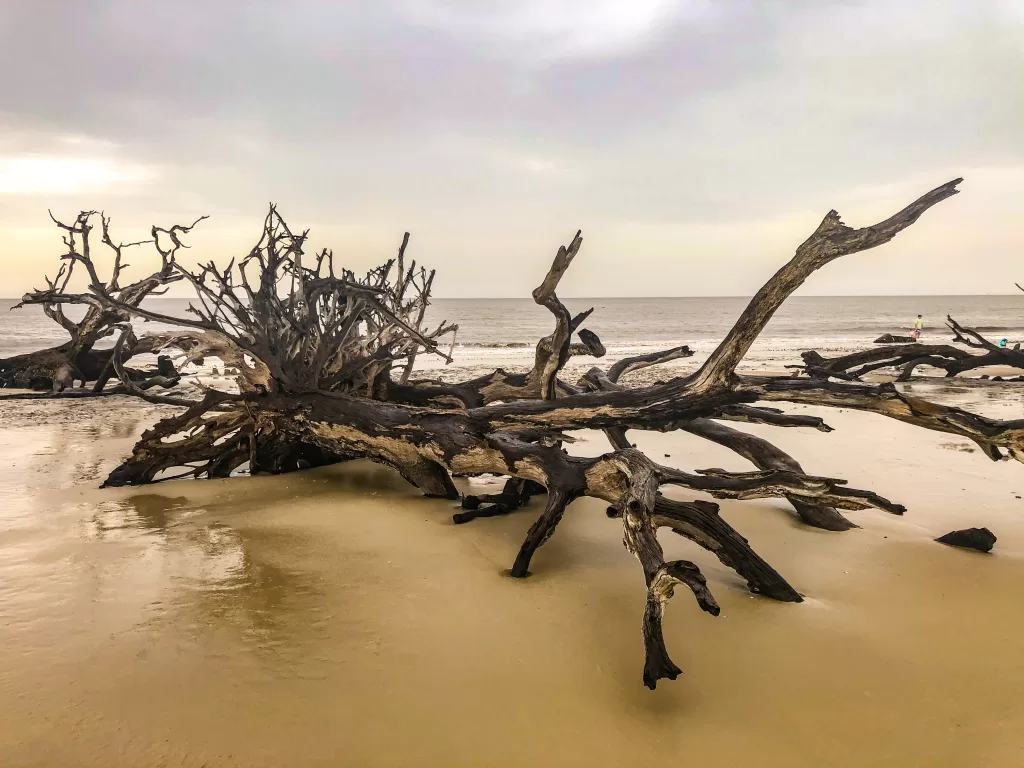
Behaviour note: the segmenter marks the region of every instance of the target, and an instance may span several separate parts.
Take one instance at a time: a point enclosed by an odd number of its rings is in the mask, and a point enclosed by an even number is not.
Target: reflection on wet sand
[[[643,579],[599,503],[577,501],[524,582],[502,576],[537,510],[453,527],[450,502],[422,499],[389,471],[361,461],[289,476],[174,482],[142,489],[97,490],[98,479],[126,452],[143,422],[130,409],[96,406],[51,425],[16,421],[0,461],[0,712],[0,765],[333,765],[609,765],[684,761],[711,765],[808,766],[1014,766],[1023,764],[1024,623],[1017,608],[1024,597],[1024,507],[1010,490],[1024,490],[1024,468],[949,449],[950,441],[900,424],[849,413],[830,414],[833,435],[787,430],[779,442],[820,474],[841,474],[909,504],[906,519],[859,512],[860,530],[838,535],[800,528],[781,502],[725,504],[722,513],[809,598],[803,605],[781,605],[752,596],[717,561],[677,537],[662,540],[668,556],[697,559],[724,609],[717,620],[701,613],[681,594],[669,607],[665,627],[670,649],[686,674],[650,693],[641,685]],[[652,455],[670,454],[680,466],[744,468],[724,449],[672,435],[637,435]],[[932,537],[965,522],[992,527],[1001,538],[992,557],[934,545]],[[576,450],[604,452],[604,443],[586,438]],[[849,473],[853,446],[866,458]]]

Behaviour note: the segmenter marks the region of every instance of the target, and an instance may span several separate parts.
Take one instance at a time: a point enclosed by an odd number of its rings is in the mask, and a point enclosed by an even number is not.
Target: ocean
[[[799,361],[799,352],[811,348],[833,354],[866,347],[883,333],[906,333],[918,313],[923,315],[925,327],[922,341],[945,342],[951,337],[943,322],[948,314],[998,340],[1004,336],[1015,342],[1024,339],[1024,295],[992,295],[988,296],[917,296],[793,297],[775,315],[741,367],[745,369],[771,369]],[[687,364],[696,365],[720,341],[749,300],[743,297],[687,297],[679,298],[573,298],[563,299],[573,313],[594,307],[595,311],[584,325],[601,338],[613,358],[687,343],[697,354]],[[426,316],[432,325],[444,319],[460,325],[454,355],[456,364],[472,367],[528,365],[537,339],[552,331],[551,313],[527,299],[435,299]],[[0,357],[62,343],[68,336],[36,306],[10,311],[16,300],[0,300]],[[184,314],[187,299],[151,299],[152,308],[171,314]],[[137,332],[167,330],[156,323],[139,323]],[[424,367],[434,367],[428,359],[422,360]]]

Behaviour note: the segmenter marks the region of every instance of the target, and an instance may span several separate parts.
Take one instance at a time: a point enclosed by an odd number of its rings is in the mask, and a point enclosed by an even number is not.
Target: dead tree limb
[[[743,456],[760,469],[769,470],[779,470],[803,474],[804,470],[795,459],[766,440],[728,427],[710,419],[695,419],[682,427],[685,431],[724,446]],[[810,502],[794,494],[785,494],[803,523],[826,530],[841,531],[856,527],[832,506]]]
[[[814,233],[797,250],[796,255],[767,282],[753,298],[723,342],[719,345],[695,376],[694,386],[709,390],[725,385],[734,375],[735,368],[782,303],[814,272],[837,258],[877,247],[892,240],[897,234],[911,225],[928,209],[958,192],[957,186],[963,179],[956,179],[931,191],[888,219],[875,225],[855,230],[845,225],[836,211],[830,211]]]
[[[993,343],[976,330],[963,326],[950,316],[947,316],[947,326],[953,334],[953,343],[962,345],[968,349],[946,344],[909,344],[877,347],[828,359],[812,349],[803,353],[804,366],[789,366],[806,373],[809,377],[822,380],[835,379],[858,382],[866,374],[887,369],[898,369],[897,381],[908,381],[919,367],[930,367],[944,371],[946,377],[954,377],[967,372],[989,367],[1007,367],[1024,370],[1024,356],[1019,343],[1010,348]]]
[[[724,446],[747,458],[757,467],[764,470],[779,470],[803,474],[803,469],[796,460],[766,440],[728,427],[706,418],[698,418],[681,422],[680,429]],[[819,417],[787,415],[777,409],[759,408],[743,405],[721,407],[714,415],[716,419],[727,419],[757,423],[769,423],[779,426],[811,426],[825,432],[832,431]],[[856,527],[833,507],[808,501],[795,494],[784,494],[793,506],[801,520],[809,525],[826,530],[841,531]],[[589,372],[582,383],[594,390],[622,390],[617,380],[623,372],[670,359],[674,349],[667,354],[655,353],[643,356],[640,366],[634,366],[634,358],[627,358],[610,368],[607,377],[596,368]],[[621,450],[631,446],[624,428],[614,427],[604,430],[613,446]]]

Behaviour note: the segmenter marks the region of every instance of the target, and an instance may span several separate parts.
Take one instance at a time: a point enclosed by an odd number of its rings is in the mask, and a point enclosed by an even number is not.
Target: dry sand
[[[836,432],[761,430],[815,473],[837,475],[908,505],[904,519],[869,510],[851,515],[864,528],[836,535],[800,527],[783,501],[723,503],[723,513],[808,599],[797,606],[751,596],[733,573],[687,542],[665,533],[667,555],[699,561],[724,611],[717,619],[702,613],[682,591],[668,606],[665,628],[669,649],[685,675],[650,692],[641,685],[643,578],[600,503],[584,499],[573,504],[553,539],[534,557],[534,576],[522,582],[503,576],[538,508],[454,527],[451,502],[421,499],[389,471],[364,462],[287,476],[169,483],[145,489],[98,490],[96,485],[161,409],[111,397],[75,403],[0,403],[4,423],[0,475],[0,766],[524,766],[712,765],[717,766],[1024,766],[1024,466],[989,462],[964,441],[865,414],[826,412]],[[725,449],[684,435],[635,435],[656,459],[685,468],[749,468]],[[958,550],[931,541],[952,528],[989,526],[1000,537],[992,556]],[[1006,418],[1020,415],[1019,395],[989,398],[989,389],[965,387],[951,394]],[[605,451],[596,435],[585,436],[577,451]]]

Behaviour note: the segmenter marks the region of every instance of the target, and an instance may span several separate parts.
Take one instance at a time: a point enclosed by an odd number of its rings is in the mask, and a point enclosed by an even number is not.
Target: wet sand
[[[903,519],[875,511],[851,513],[862,529],[836,535],[800,527],[783,501],[723,502],[723,513],[808,599],[801,605],[778,604],[749,594],[733,573],[687,541],[663,533],[666,554],[698,561],[723,609],[718,619],[702,613],[682,591],[669,603],[665,625],[668,648],[685,674],[651,692],[641,685],[643,576],[599,502],[575,502],[554,537],[535,557],[532,577],[519,582],[503,575],[539,508],[454,527],[451,502],[421,499],[390,471],[362,462],[287,476],[167,483],[144,489],[99,490],[95,487],[161,409],[113,397],[97,401],[1,403],[0,470],[0,766],[471,766],[676,764],[786,766],[1020,766],[1024,759],[1024,466],[989,462],[964,441],[863,414],[823,411],[837,432],[748,428],[771,437],[813,473],[838,475],[909,506]],[[723,448],[683,435],[636,435],[637,442],[659,460],[687,468],[750,468]],[[993,555],[956,550],[931,541],[949,529],[989,526],[1000,537]],[[966,387],[951,394],[1006,418],[1019,415],[1021,401]],[[578,451],[604,452],[599,436],[583,435]]]

